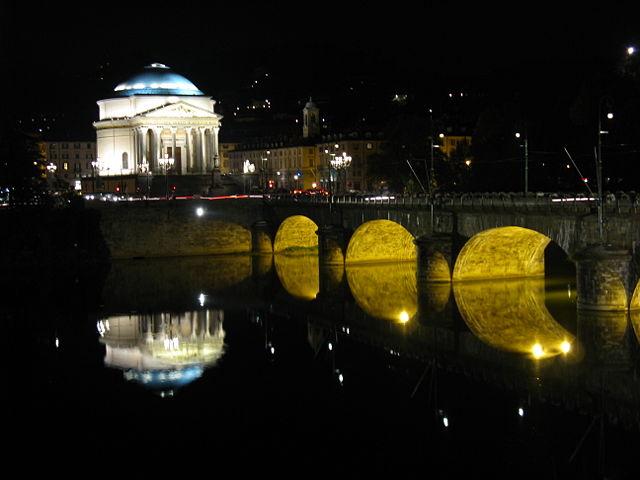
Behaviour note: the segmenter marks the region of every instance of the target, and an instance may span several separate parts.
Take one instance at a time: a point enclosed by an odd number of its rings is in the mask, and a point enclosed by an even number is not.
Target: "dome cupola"
[[[205,95],[193,83],[183,76],[175,72],[170,68],[163,64],[159,63],[154,63],[145,67],[142,72],[135,75],[129,79],[117,85],[114,90],[118,96],[149,95]]]

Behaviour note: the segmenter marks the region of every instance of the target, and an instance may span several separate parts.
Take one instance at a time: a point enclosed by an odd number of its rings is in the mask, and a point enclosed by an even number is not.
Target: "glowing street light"
[[[168,170],[172,167],[174,163],[174,159],[169,157],[168,154],[165,154],[164,157],[159,159],[159,163],[163,168],[165,172],[165,198],[169,199],[168,198]]]
[[[342,176],[344,177],[344,181],[346,182],[346,174],[343,175],[340,173],[350,167],[352,161],[352,157],[343,152],[342,155],[337,155],[331,158],[331,166],[338,171],[338,180]],[[346,190],[346,184],[345,187],[343,190]]]

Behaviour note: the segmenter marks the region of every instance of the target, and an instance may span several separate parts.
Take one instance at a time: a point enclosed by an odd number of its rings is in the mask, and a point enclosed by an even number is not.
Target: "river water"
[[[48,308],[27,307],[12,311],[9,321],[29,321],[34,327],[32,410],[35,421],[31,435],[53,469],[77,468],[78,459],[89,462],[86,473],[204,472],[215,476],[220,471],[303,477],[386,475],[396,478],[462,478],[490,473],[493,478],[637,478],[640,440],[639,319],[636,315],[576,312],[574,278],[562,276],[524,280],[418,285],[413,263],[387,263],[345,268],[319,268],[316,256],[224,256],[112,261],[108,273],[75,279],[72,286],[58,287],[47,301],[64,307]]]

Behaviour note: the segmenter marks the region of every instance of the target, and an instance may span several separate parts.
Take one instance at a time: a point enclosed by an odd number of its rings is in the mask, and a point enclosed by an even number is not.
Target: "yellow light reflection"
[[[404,262],[390,263],[386,263],[359,265],[347,265],[345,269],[349,286],[354,299],[363,311],[372,317],[405,323],[415,315],[418,309],[417,296],[416,267],[415,262]]]
[[[537,278],[468,282],[454,283],[453,288],[459,311],[472,332],[482,341],[498,349],[531,355],[537,358],[544,358],[569,352],[574,341],[575,337],[559,324],[555,320],[546,308],[545,301],[545,280]]]
[[[314,300],[319,292],[319,262],[317,254],[297,255],[288,255],[276,254],[274,258],[275,269],[282,285],[288,293],[294,297],[306,300]]]
[[[536,358],[539,358],[543,356],[544,355],[544,351],[543,347],[539,344],[535,344],[532,349],[533,356]]]

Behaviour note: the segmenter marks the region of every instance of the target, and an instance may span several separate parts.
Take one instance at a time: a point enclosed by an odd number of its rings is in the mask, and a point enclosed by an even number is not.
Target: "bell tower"
[[[303,138],[311,138],[319,135],[320,131],[319,110],[310,98],[306,104],[303,110]]]

